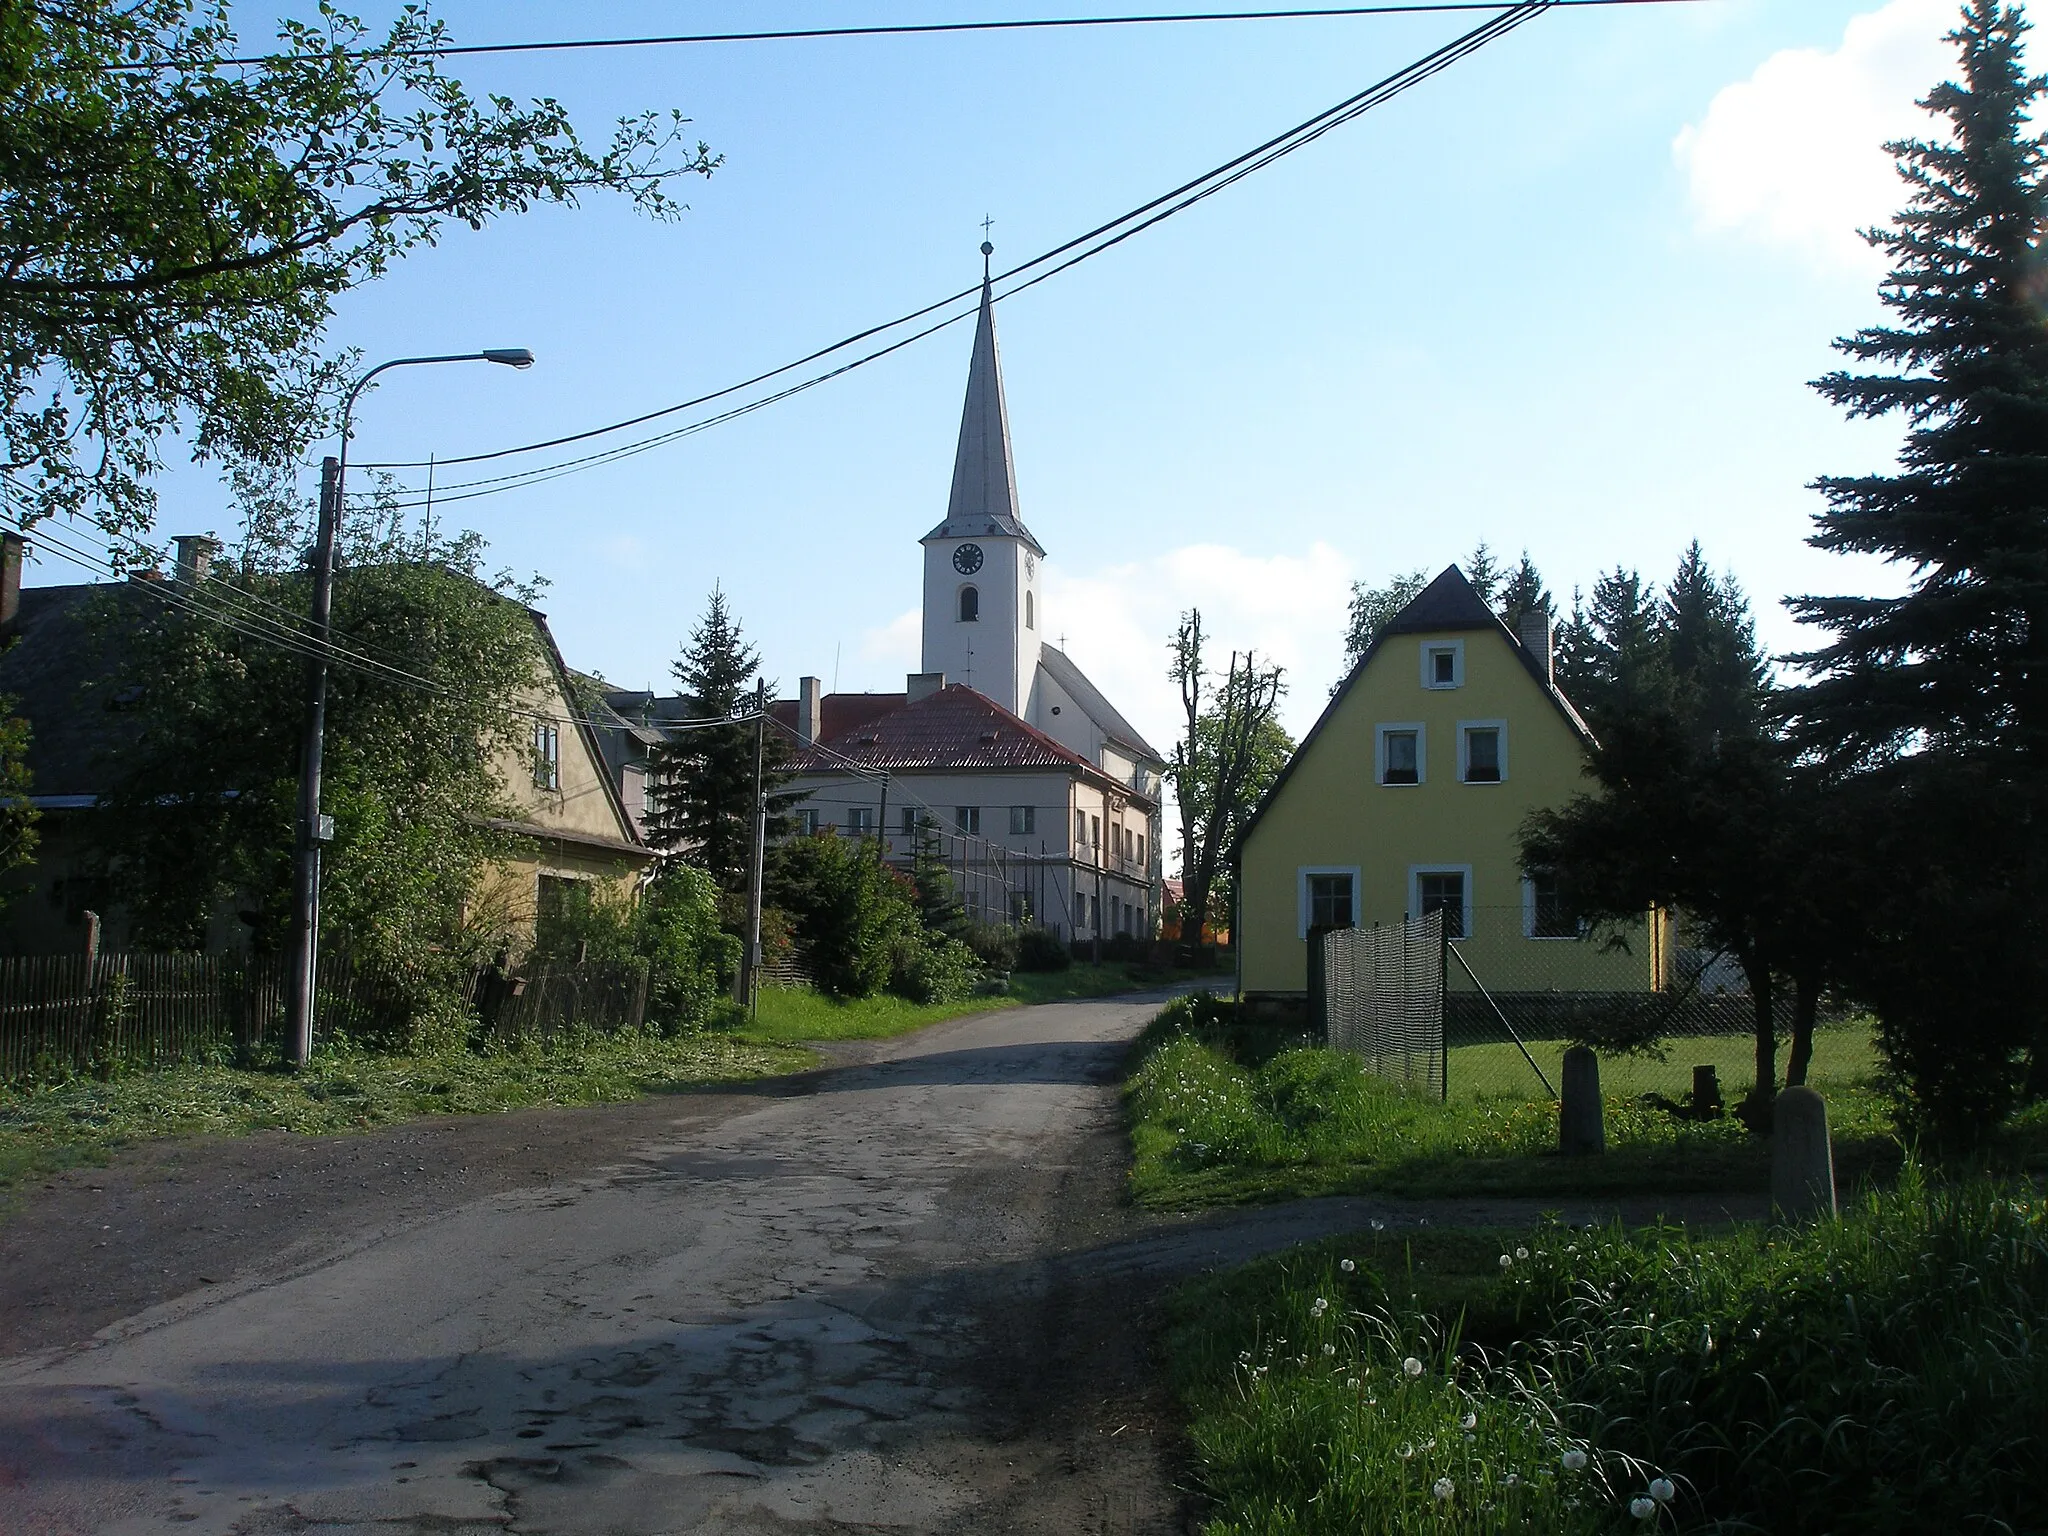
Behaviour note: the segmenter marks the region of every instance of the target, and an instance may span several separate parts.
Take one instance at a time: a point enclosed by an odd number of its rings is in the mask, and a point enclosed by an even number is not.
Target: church
[[[1162,758],[1059,647],[1046,642],[1041,575],[1046,552],[1021,517],[990,286],[985,273],[946,518],[923,537],[921,668],[899,693],[823,693],[818,677],[802,677],[797,699],[776,701],[770,712],[795,737],[799,828],[881,840],[886,859],[908,869],[920,834],[933,839],[971,913],[980,920],[1044,927],[1069,940],[1152,936],[1160,915]]]

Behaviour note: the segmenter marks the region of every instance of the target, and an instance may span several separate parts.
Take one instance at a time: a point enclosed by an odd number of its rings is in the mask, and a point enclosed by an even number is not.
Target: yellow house
[[[1662,989],[1666,925],[1653,922],[1618,946],[1589,941],[1547,878],[1520,866],[1518,831],[1529,811],[1558,805],[1590,786],[1583,771],[1589,728],[1553,682],[1549,618],[1532,614],[1521,638],[1509,630],[1453,565],[1402,610],[1347,677],[1251,819],[1237,846],[1239,990],[1249,999],[1300,999],[1306,992],[1310,930],[1382,924],[1441,910],[1462,962],[1447,965],[1447,987],[1470,989],[1465,964],[1490,993],[1588,993]]]

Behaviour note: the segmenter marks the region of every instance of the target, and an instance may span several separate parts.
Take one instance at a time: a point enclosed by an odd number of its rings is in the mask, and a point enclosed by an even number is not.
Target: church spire
[[[1006,403],[994,326],[992,285],[988,260],[994,248],[986,239],[982,244],[985,272],[946,520],[926,538],[1008,536],[1021,539],[1040,555],[1044,551],[1020,519]]]

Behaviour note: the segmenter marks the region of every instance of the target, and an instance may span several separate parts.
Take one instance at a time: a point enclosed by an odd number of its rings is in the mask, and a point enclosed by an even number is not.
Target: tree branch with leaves
[[[1277,704],[1284,693],[1283,670],[1276,666],[1259,667],[1253,651],[1233,652],[1219,685],[1205,662],[1207,639],[1198,608],[1184,613],[1170,646],[1169,675],[1180,689],[1185,725],[1183,738],[1175,745],[1166,775],[1175,788],[1181,819],[1183,901],[1182,945],[1191,954],[1200,950],[1202,925],[1214,894],[1229,883],[1228,861],[1239,832],[1292,753],[1293,744],[1277,724]]]

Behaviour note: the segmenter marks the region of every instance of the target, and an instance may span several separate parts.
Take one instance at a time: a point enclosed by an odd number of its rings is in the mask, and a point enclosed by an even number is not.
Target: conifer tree
[[[744,891],[752,852],[756,727],[750,722],[677,730],[654,754],[652,808],[648,820],[648,837],[656,847],[678,853],[689,863],[710,872],[724,893]],[[720,587],[714,587],[705,613],[672,668],[690,718],[724,721],[750,710],[759,664],[758,652],[744,640],[742,629]],[[773,794],[790,779],[788,739],[771,725],[765,735],[763,782],[770,804],[769,841],[776,842],[787,833],[786,807],[792,797]]]
[[[1755,736],[1765,732],[1770,668],[1757,639],[1746,595],[1732,575],[1715,576],[1696,538],[1685,552],[1656,609],[1667,684],[1678,692],[1677,709],[1693,730],[1708,740],[1737,734]]]
[[[1853,417],[1903,416],[1909,429],[1896,473],[1824,477],[1815,483],[1828,503],[1809,542],[1831,552],[1876,555],[1910,573],[1906,593],[1895,597],[1805,596],[1789,603],[1796,615],[1833,633],[1831,643],[1800,659],[1816,676],[1795,700],[1802,744],[1844,764],[1882,762],[1906,752],[1996,750],[2018,767],[2048,764],[2048,325],[2042,322],[2048,298],[2048,140],[2028,125],[2048,82],[2024,72],[2021,49],[2027,24],[2018,5],[1970,0],[1951,39],[1961,50],[1961,79],[1937,86],[1922,104],[1948,123],[1947,142],[1916,140],[1889,145],[1911,190],[1908,207],[1868,237],[1893,263],[1880,295],[1895,319],[1840,340],[1836,346],[1867,373],[1838,369],[1815,386]]]
[[[1624,711],[1656,685],[1654,678],[1662,663],[1656,594],[1637,572],[1618,567],[1595,582],[1590,606],[1584,606],[1575,592],[1573,616],[1560,633],[1556,667],[1557,683],[1598,732],[1600,721]]]
[[[1479,597],[1490,607],[1494,606],[1506,574],[1486,542],[1482,539],[1463,563],[1463,573]]]
[[[1525,549],[1516,568],[1506,579],[1499,592],[1498,609],[1501,617],[1510,629],[1518,634],[1521,620],[1527,613],[1539,611],[1555,619],[1556,605],[1538,570]]]
[[[956,891],[950,871],[946,865],[937,821],[929,813],[919,816],[914,844],[911,878],[921,926],[928,931],[943,937],[964,940],[973,925]]]

